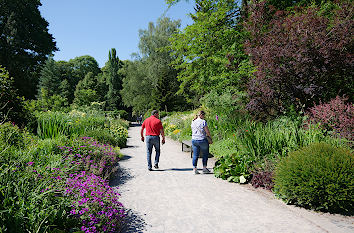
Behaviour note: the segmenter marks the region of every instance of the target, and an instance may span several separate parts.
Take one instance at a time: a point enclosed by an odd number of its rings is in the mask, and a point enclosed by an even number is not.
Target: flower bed
[[[75,232],[79,231],[88,232],[116,232],[120,230],[125,214],[123,205],[119,201],[119,195],[113,188],[108,185],[108,180],[115,171],[120,155],[119,148],[100,143],[92,138],[86,137],[71,139],[64,137],[59,137],[52,139],[39,139],[19,131],[15,126],[0,124],[0,129],[8,131],[15,131],[23,135],[26,140],[11,140],[11,144],[7,143],[12,136],[0,139],[0,143],[5,146],[1,147],[0,166],[0,232]]]

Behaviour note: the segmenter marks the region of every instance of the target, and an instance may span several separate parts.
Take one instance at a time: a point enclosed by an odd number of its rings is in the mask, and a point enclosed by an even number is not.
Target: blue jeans
[[[155,161],[154,163],[156,166],[159,162],[160,152],[160,137],[158,136],[146,136],[146,142],[147,152],[147,156],[148,168],[152,168],[151,158],[153,145],[155,148],[156,153],[155,157]]]
[[[197,163],[200,152],[201,150],[203,154],[202,162],[203,160],[203,167],[206,167],[207,165],[208,158],[209,152],[209,144],[206,138],[202,140],[192,140],[193,156],[192,164],[195,169],[197,167]]]

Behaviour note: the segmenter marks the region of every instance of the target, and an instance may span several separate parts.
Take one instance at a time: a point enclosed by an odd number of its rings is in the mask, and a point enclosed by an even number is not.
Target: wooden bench
[[[192,159],[193,157],[192,141],[190,140],[184,140],[180,143],[182,143],[182,151],[185,152],[190,152],[190,155]],[[202,158],[203,154],[202,151],[200,151],[199,158]],[[211,153],[210,152],[208,157],[210,158],[214,156]]]
[[[191,140],[185,140],[183,141],[182,142],[182,151],[190,152],[191,156],[191,159],[193,155],[192,144]]]

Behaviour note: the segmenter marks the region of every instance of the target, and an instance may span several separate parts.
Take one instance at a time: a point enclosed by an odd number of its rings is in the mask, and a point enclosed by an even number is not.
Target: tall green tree
[[[123,88],[120,93],[121,93],[122,99],[125,106],[132,107],[134,112],[144,112],[152,107],[151,97],[151,93],[153,89],[150,78],[146,74],[147,64],[144,60],[140,58],[136,58],[135,60],[131,61],[126,61],[123,70],[124,75],[123,84]]]
[[[179,33],[172,36],[170,49],[175,52],[172,54],[176,57],[173,63],[176,69],[180,70],[178,78],[181,82],[179,93],[183,93],[194,105],[200,105],[200,98],[212,91],[217,91],[220,95],[227,87],[236,94],[244,89],[244,84],[252,69],[249,63],[248,57],[243,51],[243,43],[246,36],[242,29],[240,9],[236,1],[230,0],[196,0],[195,13],[190,15],[194,22]]]
[[[177,96],[176,93],[179,87],[179,82],[177,79],[177,70],[173,68],[170,64],[174,58],[171,54],[171,51],[165,48],[170,45],[169,39],[171,35],[177,32],[180,25],[180,21],[173,21],[168,18],[159,18],[156,24],[150,22],[147,29],[138,31],[140,39],[139,44],[140,53],[135,61],[127,63],[124,69],[125,78],[123,80],[123,89],[121,92],[124,103],[128,106],[132,106],[134,111],[144,111],[150,108],[154,108],[171,111],[183,109],[187,106],[182,96]]]
[[[93,102],[98,100],[98,96],[96,88],[97,88],[97,76],[95,76],[92,72],[88,72],[90,73],[87,73],[84,79],[79,81],[79,82],[76,87],[75,93],[74,94],[75,96],[74,103],[80,106],[84,105],[88,106]]]
[[[164,49],[172,44],[169,39],[173,34],[177,33],[180,26],[180,20],[174,21],[168,18],[164,17],[158,19],[156,25],[150,22],[147,30],[140,30],[139,35],[140,37],[139,48],[144,60],[147,64],[146,69],[146,75],[150,78],[152,87],[151,97],[152,107],[155,108],[171,111],[181,109],[186,105],[182,95],[175,95],[179,88],[180,83],[177,79],[177,75],[178,71],[170,65],[174,58],[170,49]]]
[[[56,64],[58,68],[60,75],[61,84],[60,85],[60,95],[66,98],[67,98],[68,102],[71,103],[73,102],[75,89],[77,84],[79,80],[76,76],[73,68],[73,64],[67,61],[56,61]]]
[[[93,57],[88,55],[84,55],[84,56],[75,57],[74,59],[70,59],[69,62],[74,73],[76,84],[81,80],[83,80],[85,77],[87,73],[92,72],[94,76],[95,76],[101,72],[97,61]]]
[[[47,60],[40,73],[39,83],[38,88],[39,92],[43,91],[41,90],[46,90],[46,93],[50,96],[61,93],[59,87],[61,83],[61,77],[59,69],[56,63],[52,57],[49,57]],[[41,96],[41,93],[39,93],[38,92],[39,96]]]
[[[29,98],[34,98],[38,82],[38,76],[41,66],[46,60],[48,55],[57,50],[53,37],[48,31],[48,22],[42,17],[38,8],[41,4],[39,0],[0,0],[0,64],[8,70],[10,76],[14,78],[14,85],[19,90],[19,94]]]
[[[106,82],[108,87],[108,91],[106,97],[106,105],[108,110],[113,110],[122,108],[123,106],[121,99],[120,93],[119,93],[122,88],[122,81],[123,77],[121,73],[118,71],[122,68],[123,64],[122,61],[120,61],[116,53],[116,50],[117,49],[113,48],[109,51],[108,60],[104,69],[104,75],[106,78]]]

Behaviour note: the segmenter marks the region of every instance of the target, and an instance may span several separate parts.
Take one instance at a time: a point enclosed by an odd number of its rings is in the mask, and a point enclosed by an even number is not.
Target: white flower
[[[242,184],[246,182],[246,180],[244,176],[242,176],[244,175],[240,176],[239,180],[240,178],[240,183]]]

